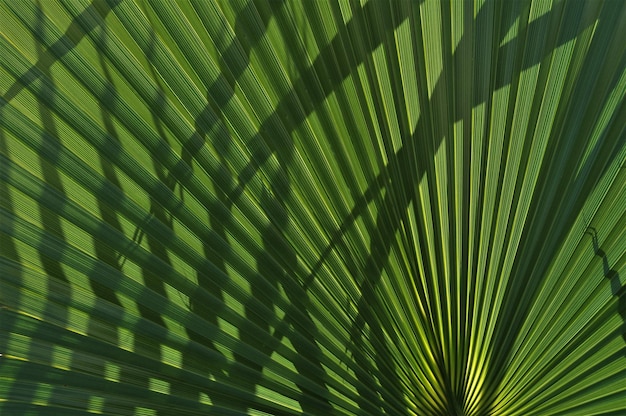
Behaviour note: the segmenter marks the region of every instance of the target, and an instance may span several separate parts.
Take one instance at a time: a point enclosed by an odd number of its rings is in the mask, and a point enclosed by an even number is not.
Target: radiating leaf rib
[[[486,0],[470,2],[276,1],[32,0],[0,3],[0,407],[2,414],[307,414],[478,415],[619,414],[624,411],[624,275],[626,271],[626,46],[626,9],[622,3],[522,0],[508,3]]]

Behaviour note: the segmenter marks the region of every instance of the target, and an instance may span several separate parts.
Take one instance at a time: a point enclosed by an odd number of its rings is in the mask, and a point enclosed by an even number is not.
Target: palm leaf
[[[0,2],[0,413],[5,414],[190,414],[588,415],[626,413],[626,169],[626,7],[619,1],[593,1],[357,2],[233,1],[27,0]]]

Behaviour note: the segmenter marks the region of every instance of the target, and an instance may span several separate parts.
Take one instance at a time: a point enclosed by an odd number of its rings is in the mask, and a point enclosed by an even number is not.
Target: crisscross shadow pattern
[[[624,414],[626,405],[626,9],[622,2],[501,1],[289,1],[26,0],[0,3],[0,410],[1,414],[227,415],[253,414],[448,415],[489,415]]]

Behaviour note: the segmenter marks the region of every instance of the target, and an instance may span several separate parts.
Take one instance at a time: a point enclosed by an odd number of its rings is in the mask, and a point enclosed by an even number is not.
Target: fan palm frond
[[[124,415],[260,414],[448,415],[562,415],[622,414],[626,409],[626,6],[622,1],[383,1],[25,0],[0,4],[0,413],[67,415],[93,413]]]

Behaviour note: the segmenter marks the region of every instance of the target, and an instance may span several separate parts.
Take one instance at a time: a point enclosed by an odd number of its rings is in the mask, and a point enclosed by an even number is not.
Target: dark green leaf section
[[[0,4],[0,414],[220,415],[337,414],[360,415],[585,415],[626,413],[626,8],[620,1],[370,1],[28,0]]]

